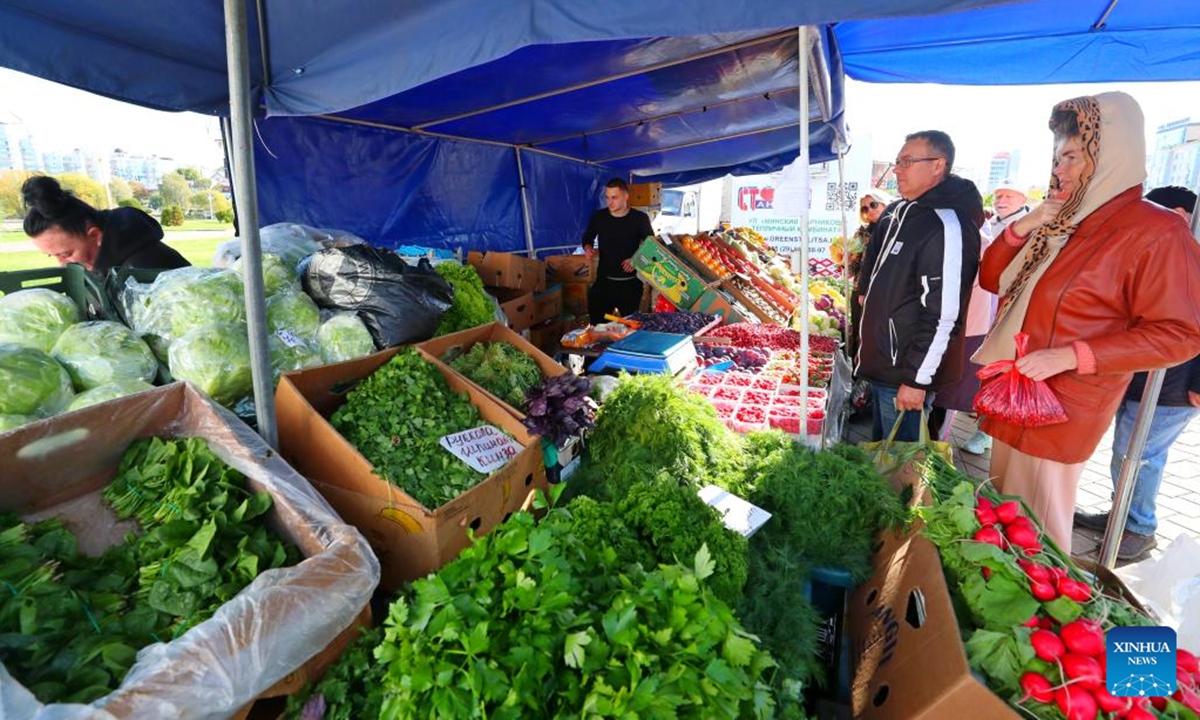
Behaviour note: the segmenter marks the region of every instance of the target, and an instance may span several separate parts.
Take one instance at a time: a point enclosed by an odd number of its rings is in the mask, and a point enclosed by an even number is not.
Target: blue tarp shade
[[[892,17],[992,5],[1006,0],[863,0],[738,3],[725,0],[644,0],[596,5],[569,0],[440,0],[433,2],[364,2],[360,0],[248,0],[251,81],[255,87],[270,86],[263,98],[268,115],[310,115],[338,112],[372,103],[445,76],[502,58],[523,47],[587,41],[742,32],[755,32],[861,18]],[[222,0],[0,0],[0,66],[148,107],[229,115]],[[265,19],[269,82],[264,83],[263,54],[257,20],[260,10]],[[528,68],[510,81],[523,84],[545,68]]]
[[[839,23],[835,29],[848,77],[871,82],[924,83],[984,85],[1136,81],[1179,81],[1200,79],[1200,3],[1195,0],[1037,0],[930,17],[865,20]]]

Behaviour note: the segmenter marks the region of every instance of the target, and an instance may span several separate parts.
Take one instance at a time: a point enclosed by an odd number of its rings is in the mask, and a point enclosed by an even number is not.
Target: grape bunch
[[[682,311],[662,313],[634,313],[626,318],[640,323],[639,330],[677,334],[692,335],[711,324],[717,317],[712,315]]]

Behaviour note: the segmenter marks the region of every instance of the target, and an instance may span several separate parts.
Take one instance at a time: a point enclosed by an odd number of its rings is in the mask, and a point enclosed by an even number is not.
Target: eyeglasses
[[[867,204],[860,206],[860,212],[866,212],[869,210],[874,210],[881,206],[881,203],[874,200],[870,200]]]
[[[933,161],[943,159],[940,157],[925,157],[921,158],[899,158],[893,163],[896,168],[907,169],[916,163]]]

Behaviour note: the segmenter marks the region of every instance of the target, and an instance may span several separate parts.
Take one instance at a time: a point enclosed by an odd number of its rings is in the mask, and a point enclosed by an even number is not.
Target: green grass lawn
[[[171,234],[178,232],[209,231],[225,231],[230,236],[234,235],[232,225],[215,220],[190,219],[185,221],[182,226],[165,228],[166,235],[169,242]],[[0,244],[12,242],[22,242],[29,239],[21,229],[14,230],[0,230]]]
[[[223,234],[217,237],[176,241],[168,240],[168,244],[180,252],[188,261],[197,266],[210,266],[217,246],[231,237]],[[47,267],[53,267],[57,264],[53,259],[37,251],[27,252],[0,252],[0,272],[5,272]]]

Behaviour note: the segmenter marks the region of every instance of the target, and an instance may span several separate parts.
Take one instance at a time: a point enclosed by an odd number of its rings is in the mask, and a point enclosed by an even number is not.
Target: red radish
[[[1059,579],[1070,576],[1064,568],[1056,566],[1047,566],[1050,567],[1050,571],[1055,577],[1055,583]]]
[[[1035,531],[1028,527],[1014,525],[1010,525],[1005,528],[1005,535],[1009,543],[1022,549],[1026,555],[1031,555],[1041,551],[1041,543]]]
[[[1058,689],[1055,694],[1055,701],[1059,708],[1069,720],[1095,720],[1097,705],[1091,694],[1077,684],[1073,684]]]
[[[1105,713],[1122,712],[1128,710],[1131,706],[1129,698],[1119,697],[1114,696],[1107,691],[1106,687],[1101,686],[1093,690],[1092,694],[1096,701],[1101,711]]]
[[[1041,659],[1050,662],[1056,661],[1063,656],[1066,651],[1066,647],[1059,637],[1049,630],[1039,629],[1031,633],[1030,641],[1036,655]]]
[[[1041,703],[1049,703],[1053,701],[1054,697],[1054,692],[1053,687],[1050,681],[1042,675],[1035,672],[1025,672],[1020,679],[1020,683],[1025,692],[1025,696],[1017,702],[1022,702],[1026,699],[1032,698],[1034,700]]]
[[[1140,707],[1134,707],[1123,715],[1124,720],[1157,720],[1157,716],[1150,712]]]
[[[1052,575],[1048,567],[1029,560],[1019,559],[1018,564],[1030,579],[1040,582],[1051,582]]]
[[[1003,548],[1004,544],[1004,539],[1000,531],[992,527],[985,527],[975,533],[973,537],[974,541],[988,544]]]
[[[1037,615],[1035,614],[1022,624],[1022,627],[1034,628],[1038,628],[1040,621]]]
[[[1104,654],[1105,650],[1104,635],[1101,625],[1095,620],[1084,618],[1080,618],[1064,625],[1059,631],[1061,638],[1068,649],[1072,653],[1085,656],[1092,656]]]
[[[983,527],[987,527],[995,525],[998,521],[994,511],[989,508],[980,507],[976,507],[974,511],[976,519]]]
[[[976,508],[983,508],[989,510],[995,510],[995,505],[991,500],[984,496],[981,495],[976,497]]]
[[[982,575],[986,581],[987,580],[990,579],[992,572],[989,567],[982,567],[981,570]]]
[[[1158,696],[1150,697],[1150,702],[1154,709],[1160,711],[1160,712],[1165,710],[1167,703],[1167,698]]]
[[[1200,713],[1200,696],[1194,691],[1185,687],[1179,687],[1172,696],[1174,699],[1183,704],[1189,709]]]
[[[1020,514],[1020,504],[1016,501],[1006,501],[995,507],[995,513],[1000,522],[1006,525],[1013,522]]]
[[[1092,594],[1088,585],[1070,578],[1067,578],[1060,581],[1057,586],[1058,591],[1063,595],[1074,601],[1083,603],[1092,600]]]
[[[1056,599],[1059,595],[1052,584],[1032,581],[1030,586],[1031,592],[1036,599],[1043,602],[1047,602]]]
[[[1040,619],[1038,624],[1040,628],[1048,630],[1054,630],[1054,624],[1053,619],[1047,616]]]
[[[1098,662],[1092,657],[1069,652],[1060,658],[1064,673],[1068,679],[1077,680],[1079,685],[1091,691],[1104,685],[1104,674]]]
[[[1192,674],[1196,674],[1200,669],[1200,664],[1194,654],[1182,649],[1177,649],[1177,667],[1186,671]]]
[[[1185,687],[1193,689],[1197,688],[1196,680],[1194,676],[1183,668],[1177,665],[1177,684],[1181,687]]]

